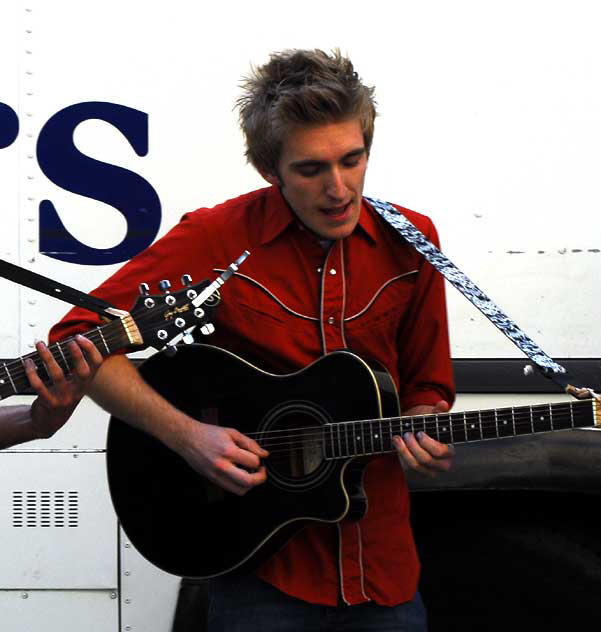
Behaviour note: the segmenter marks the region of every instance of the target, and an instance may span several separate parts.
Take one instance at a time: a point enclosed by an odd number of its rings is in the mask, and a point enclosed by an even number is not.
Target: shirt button
[[[322,268],[320,267],[318,267],[317,270],[318,273],[321,273],[322,272]]]
[[[333,325],[335,322],[335,318],[333,317],[329,317],[327,320],[328,324]]]
[[[332,275],[336,275],[336,271],[333,267],[332,269],[330,269],[329,273]]]

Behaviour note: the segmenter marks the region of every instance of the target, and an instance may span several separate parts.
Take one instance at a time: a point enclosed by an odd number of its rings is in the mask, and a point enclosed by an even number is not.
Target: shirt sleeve
[[[411,305],[400,327],[398,339],[399,349],[399,373],[403,381],[399,394],[402,411],[417,405],[434,405],[441,400],[445,400],[451,405],[455,398],[455,390],[450,351],[444,281],[444,277],[429,263],[421,257],[422,263],[414,286]],[[421,229],[432,243],[439,247],[439,240],[437,232],[432,222],[426,218],[428,224]]]
[[[200,246],[203,242],[201,227],[197,217],[198,211],[183,216],[182,220],[162,238],[132,259],[90,294],[106,300],[118,308],[130,312],[139,296],[139,284],[148,283],[151,295],[158,293],[158,284],[160,280],[167,279],[171,282],[173,291],[179,289],[181,276],[190,273],[195,283],[210,276],[210,268],[202,254],[203,250]],[[87,331],[104,324],[102,316],[81,308],[77,307],[72,309],[57,323],[50,329],[49,338],[50,344]],[[131,348],[124,348],[121,352],[131,352]],[[136,321],[136,314],[132,312],[132,316]],[[141,349],[148,345],[144,345],[135,349]]]

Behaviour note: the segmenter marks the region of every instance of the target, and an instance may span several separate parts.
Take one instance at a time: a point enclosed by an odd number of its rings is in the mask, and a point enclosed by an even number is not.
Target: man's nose
[[[346,188],[340,169],[335,168],[327,174],[326,189],[326,194],[333,199],[344,199]]]

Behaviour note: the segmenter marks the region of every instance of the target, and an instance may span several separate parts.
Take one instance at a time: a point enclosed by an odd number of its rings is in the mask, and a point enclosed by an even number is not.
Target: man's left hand
[[[404,469],[410,469],[432,477],[436,476],[440,471],[449,471],[455,451],[452,445],[441,443],[431,438],[424,432],[420,431],[414,434],[407,432],[401,437],[397,436],[393,437],[393,443],[397,451],[400,462]],[[404,416],[411,416],[444,413],[449,411],[449,406],[447,402],[441,400],[434,406],[418,405],[404,412]]]

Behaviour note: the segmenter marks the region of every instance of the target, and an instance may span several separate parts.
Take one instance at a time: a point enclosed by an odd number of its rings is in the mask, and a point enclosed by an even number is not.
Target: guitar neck
[[[11,361],[0,363],[0,399],[4,399],[12,395],[22,393],[28,390],[30,386],[25,371],[25,360],[29,358],[33,361],[37,368],[39,377],[45,382],[49,381],[49,377],[40,356],[36,351]],[[97,348],[104,357],[131,343],[131,338],[128,331],[130,321],[129,317],[124,319],[118,318],[103,326],[96,328],[84,334]],[[71,373],[74,362],[69,351],[68,344],[73,337],[47,347],[58,364],[67,375]]]
[[[601,403],[595,399],[475,411],[332,423],[324,426],[325,454],[328,459],[346,458],[394,451],[391,437],[408,432],[414,433],[422,431],[442,443],[455,444],[588,427],[601,427]]]

